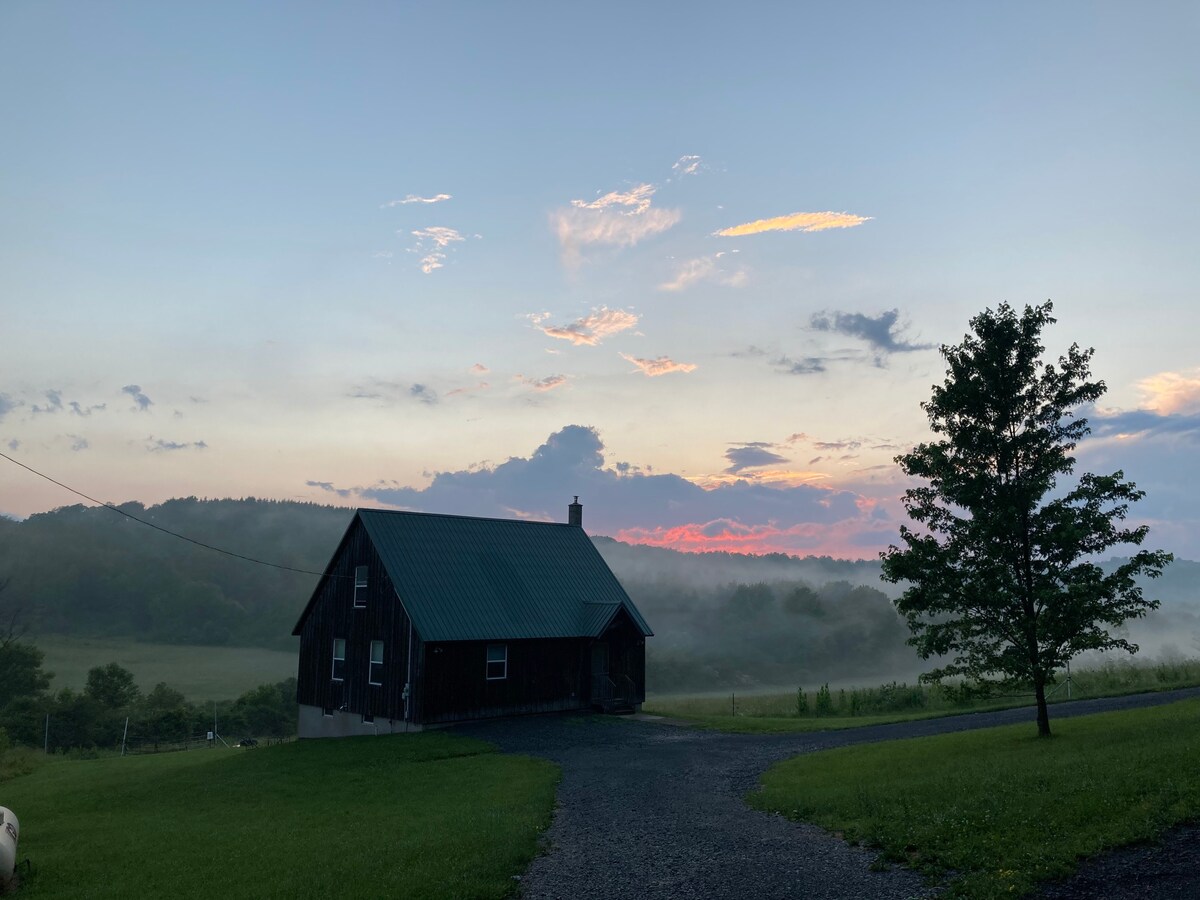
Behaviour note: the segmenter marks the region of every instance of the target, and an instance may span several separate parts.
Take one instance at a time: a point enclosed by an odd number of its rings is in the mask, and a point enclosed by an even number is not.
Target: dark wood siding
[[[325,578],[302,628],[297,691],[298,703],[399,720],[404,718],[403,690],[408,672],[408,646],[411,639],[409,622],[392,584],[360,521],[356,519],[343,539],[329,573],[341,577]],[[369,685],[371,641],[384,642],[384,661],[380,686]],[[333,639],[346,639],[345,677],[339,682],[332,679]],[[368,565],[368,585],[365,591],[365,607],[354,607],[356,566]]]
[[[622,610],[614,619],[601,639],[607,642],[609,646],[610,672],[614,675],[625,676],[631,679],[635,686],[635,700],[640,703],[645,702],[645,638]]]
[[[572,638],[547,640],[445,642],[424,644],[424,667],[422,671],[420,721],[426,723],[583,708],[590,704],[587,683],[590,640]],[[507,676],[502,680],[488,680],[485,675],[488,644],[504,644],[507,648]]]

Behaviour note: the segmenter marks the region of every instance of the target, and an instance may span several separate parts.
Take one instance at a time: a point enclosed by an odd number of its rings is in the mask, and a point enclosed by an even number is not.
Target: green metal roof
[[[646,636],[653,633],[581,527],[564,524],[362,509],[357,513],[419,635],[426,641],[501,640],[599,636],[622,607]]]

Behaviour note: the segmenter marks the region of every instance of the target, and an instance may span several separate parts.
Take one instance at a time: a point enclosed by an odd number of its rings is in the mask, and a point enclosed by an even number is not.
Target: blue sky
[[[8,2],[0,11],[0,73],[7,138],[0,147],[0,441],[8,454],[106,500],[248,495],[560,519],[572,494],[582,494],[589,530],[680,547],[871,555],[895,537],[903,482],[891,458],[928,435],[920,403],[943,374],[936,345],[959,340],[983,307],[1054,300],[1059,323],[1045,337],[1052,353],[1074,341],[1096,348],[1095,374],[1109,384],[1080,466],[1120,468],[1151,493],[1138,509],[1164,547],[1198,557],[1192,462],[1200,411],[1197,282],[1198,11],[1193,4],[843,4],[825,9],[779,4],[510,4],[71,4]],[[0,511],[23,516],[73,500],[8,463],[0,471]]]

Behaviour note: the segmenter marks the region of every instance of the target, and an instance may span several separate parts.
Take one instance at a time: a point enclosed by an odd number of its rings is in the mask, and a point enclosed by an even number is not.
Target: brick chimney
[[[577,527],[582,527],[582,506],[579,502],[577,494],[573,503],[569,504],[568,509],[568,524]]]

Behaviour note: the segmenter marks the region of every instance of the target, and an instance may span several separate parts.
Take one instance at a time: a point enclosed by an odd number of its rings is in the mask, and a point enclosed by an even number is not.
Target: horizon
[[[1092,377],[1109,385],[1076,452],[1078,472],[1122,472],[1147,493],[1128,518],[1151,529],[1145,545],[1200,559],[1194,452],[1200,428],[1200,316],[1196,165],[1192,4],[1015,3],[1002,9],[889,6],[825,9],[611,6],[600,12],[554,6],[332,9],[309,1],[278,9],[219,2],[195,8],[43,3],[0,9],[0,75],[22,87],[10,104],[11,139],[0,149],[0,284],[5,326],[0,333],[0,450],[92,496],[153,505],[175,496],[248,496],[550,521],[578,493],[607,537],[680,550],[871,559],[898,539],[906,481],[893,459],[930,435],[921,405],[945,373],[937,347],[961,341],[971,317],[1006,300],[1018,308],[1052,299],[1058,322],[1042,335],[1052,359],[1073,343],[1095,348]],[[60,490],[0,459],[0,514],[19,518],[67,505]]]

